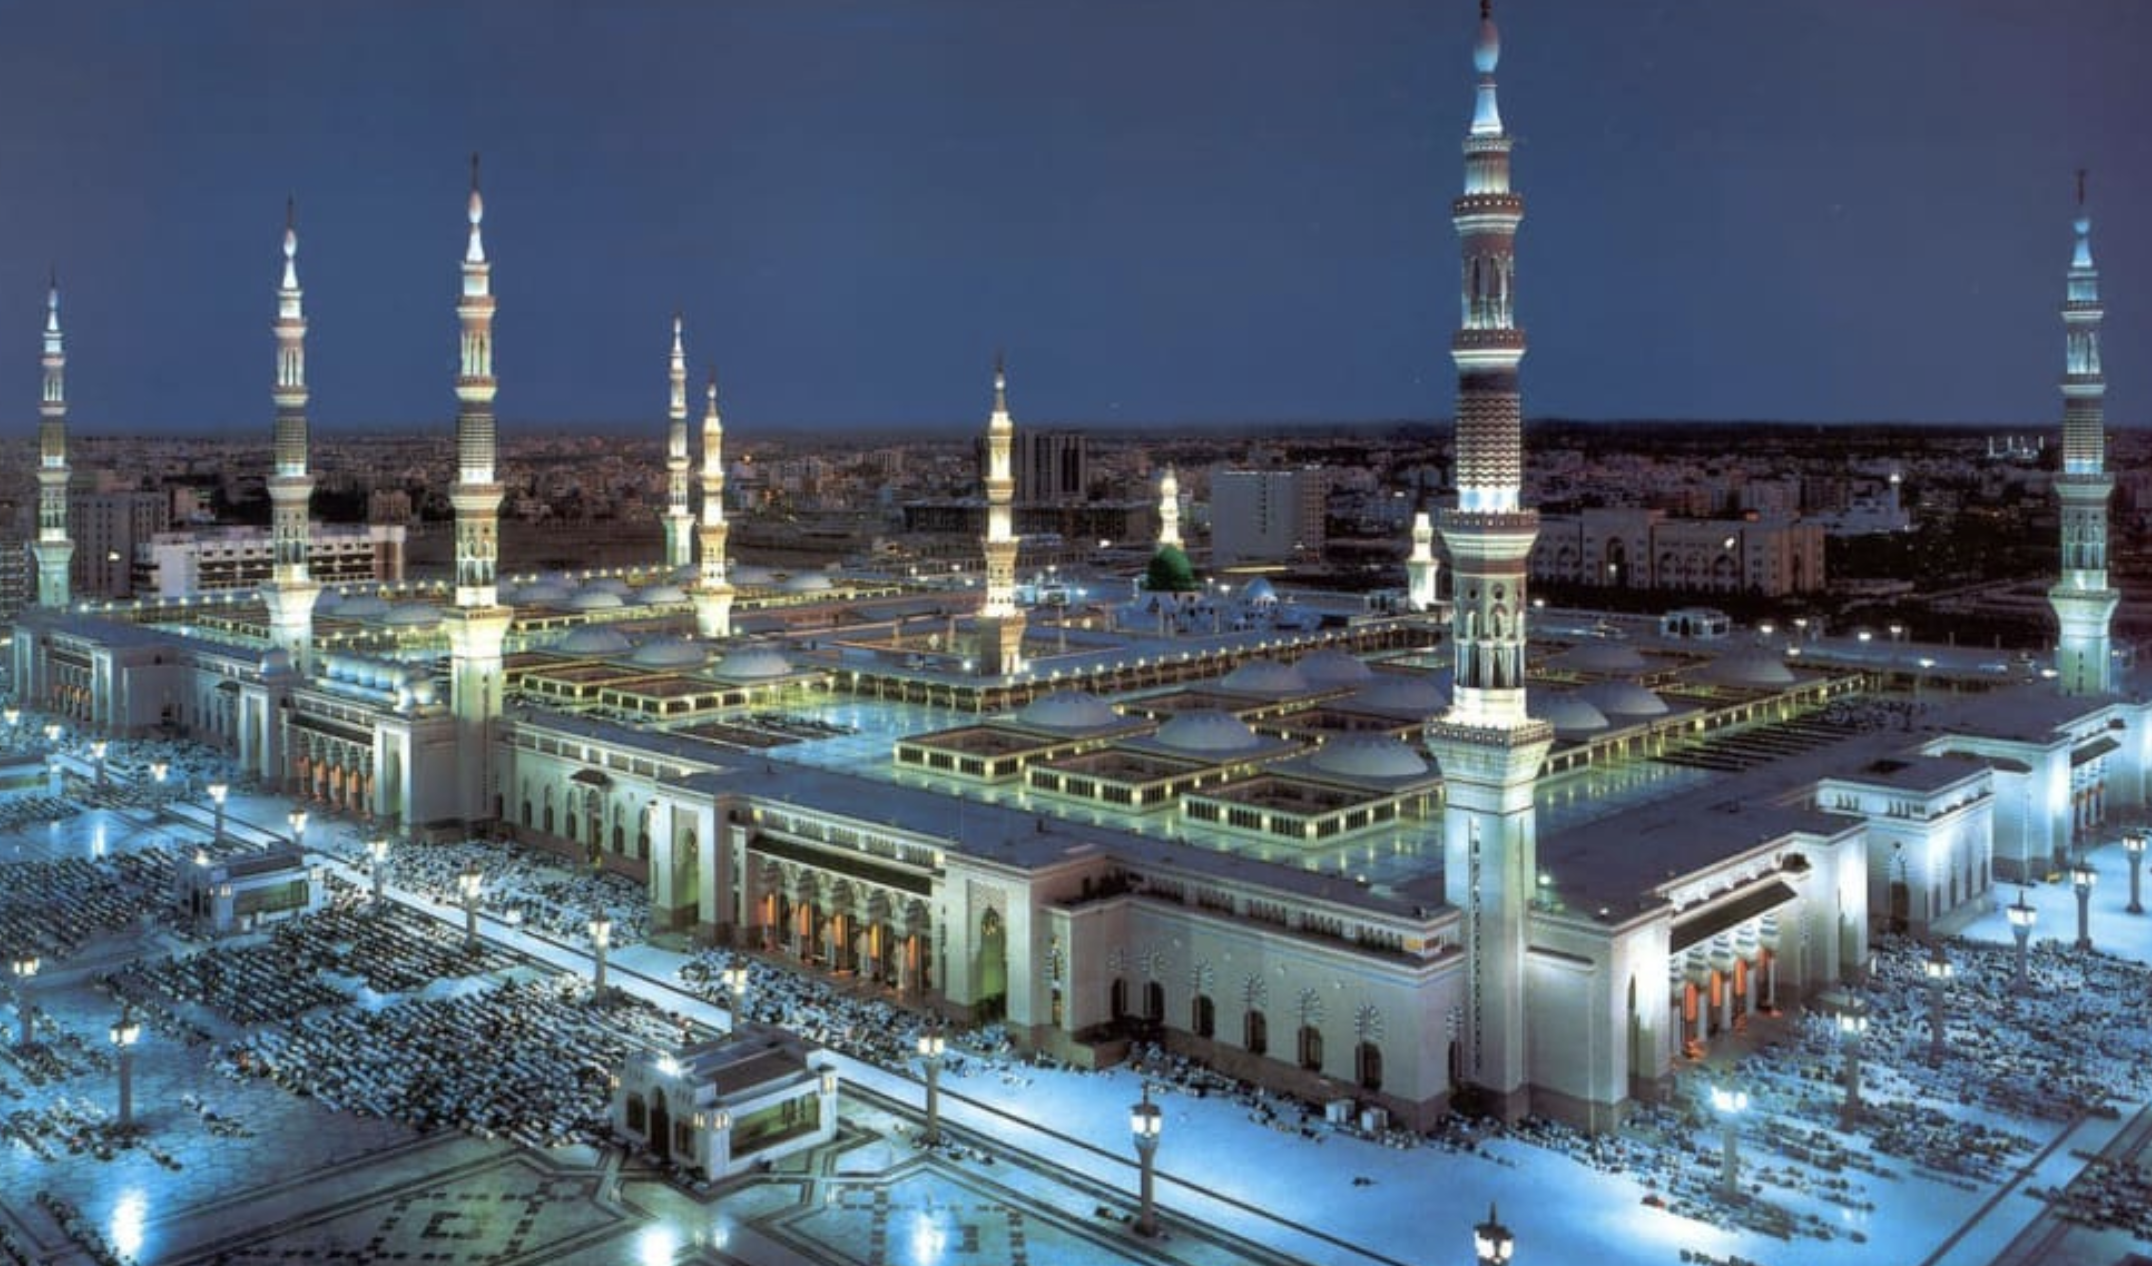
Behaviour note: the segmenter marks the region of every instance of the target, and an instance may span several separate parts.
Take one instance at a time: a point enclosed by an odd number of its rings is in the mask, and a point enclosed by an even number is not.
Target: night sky
[[[980,422],[994,348],[1006,347],[1019,423],[1154,424],[1448,417],[1458,269],[1449,213],[1471,101],[1476,0],[309,0],[75,0],[11,6],[0,39],[0,220],[0,394],[18,436],[34,431],[44,271],[60,268],[75,426],[98,434],[270,427],[273,295],[286,193],[297,195],[316,426],[449,428],[467,155],[483,150],[503,428],[663,421],[670,312],[684,308],[695,379],[716,365],[729,429]],[[1501,96],[1528,214],[1519,238],[1525,405],[1531,416],[1977,421],[2055,428],[2073,169],[2090,166],[2095,253],[2103,272],[2112,425],[2152,422],[2152,5],[2133,0],[1501,0]]]

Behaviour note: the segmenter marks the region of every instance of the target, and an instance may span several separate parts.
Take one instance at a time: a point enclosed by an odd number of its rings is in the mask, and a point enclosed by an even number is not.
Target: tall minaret
[[[1469,967],[1467,1012],[1463,1026],[1466,1079],[1488,1094],[1506,1117],[1529,1109],[1525,954],[1537,871],[1533,786],[1553,737],[1550,725],[1527,716],[1525,681],[1526,562],[1537,530],[1537,512],[1521,506],[1522,432],[1517,372],[1526,341],[1513,319],[1514,236],[1524,205],[1509,185],[1510,147],[1497,107],[1495,79],[1500,44],[1488,0],[1483,0],[1475,61],[1479,76],[1476,110],[1465,143],[1465,189],[1452,208],[1462,248],[1462,323],[1451,344],[1459,376],[1455,442],[1459,505],[1440,514],[1453,572],[1452,643],[1454,650],[1453,706],[1427,726],[1426,742],[1445,779],[1444,854],[1446,900],[1459,909]]]
[[[2109,587],[2107,572],[2107,508],[2114,481],[2105,469],[2104,380],[2100,352],[2100,327],[2103,314],[2089,238],[2091,222],[2085,208],[2085,175],[2078,173],[2078,213],[2074,222],[2076,242],[2068,273],[2062,314],[2066,332],[2066,365],[2060,388],[2064,399],[2062,467],[2055,483],[2061,508],[2061,573],[2049,596],[2060,625],[2055,664],[2059,686],[2065,695],[2100,695],[2111,690],[2110,622],[2121,595]]]
[[[670,358],[670,393],[667,456],[668,502],[664,517],[665,564],[669,568],[681,568],[692,564],[692,518],[689,506],[689,468],[687,415],[687,373],[684,353],[682,317],[676,313],[673,319],[673,337]]]
[[[705,638],[725,638],[731,634],[730,615],[734,592],[728,580],[725,556],[728,530],[723,510],[724,471],[722,453],[723,431],[717,404],[717,383],[713,370],[706,389],[707,402],[702,435],[702,465],[700,475],[702,506],[699,532],[700,571],[691,596],[696,612],[698,633]]]
[[[499,603],[497,594],[498,514],[503,492],[496,478],[496,439],[493,406],[496,390],[492,364],[492,322],[495,306],[481,234],[483,212],[477,155],[473,156],[468,212],[469,232],[458,312],[461,327],[456,438],[457,477],[449,495],[455,518],[455,606],[445,613],[444,625],[451,647],[451,703],[457,723],[458,814],[466,823],[495,817],[493,730],[502,704],[501,655],[513,612]]]
[[[1437,583],[1439,564],[1433,550],[1434,528],[1431,514],[1423,508],[1414,513],[1411,531],[1412,548],[1406,563],[1408,583],[1407,606],[1414,611],[1429,611],[1435,608],[1437,600]]]
[[[1020,671],[1025,616],[1014,600],[1018,541],[1013,530],[1013,480],[1011,460],[1014,427],[1006,404],[1005,369],[998,352],[994,372],[994,397],[987,438],[988,461],[985,482],[987,501],[987,531],[983,542],[986,576],[985,600],[979,612],[979,669],[986,676],[1006,676]]]
[[[1159,518],[1160,522],[1158,545],[1161,549],[1168,546],[1179,548],[1183,546],[1179,521],[1180,515],[1179,488],[1175,469],[1169,464],[1166,468],[1160,482]]]
[[[64,609],[70,602],[70,567],[74,546],[68,535],[68,470],[66,448],[65,352],[59,317],[59,296],[55,271],[49,287],[42,360],[43,378],[39,433],[39,512],[38,535],[32,547],[38,574],[38,605],[53,610]]]
[[[275,407],[273,471],[267,486],[272,505],[272,572],[270,582],[262,588],[272,643],[288,653],[294,670],[304,675],[311,657],[312,613],[320,588],[310,580],[308,565],[310,496],[314,485],[310,474],[304,348],[306,325],[296,267],[295,205],[288,202],[283,245],[283,271],[278,293],[278,315],[273,327],[277,351],[276,376],[272,392]]]

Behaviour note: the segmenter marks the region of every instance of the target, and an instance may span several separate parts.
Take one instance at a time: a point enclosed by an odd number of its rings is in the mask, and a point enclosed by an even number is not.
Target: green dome
[[[1167,545],[1159,548],[1148,563],[1144,585],[1145,591],[1178,593],[1196,591],[1200,586],[1188,557],[1179,547]]]

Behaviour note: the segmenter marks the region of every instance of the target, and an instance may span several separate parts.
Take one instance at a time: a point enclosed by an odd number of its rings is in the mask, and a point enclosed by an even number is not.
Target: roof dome
[[[1164,724],[1156,733],[1157,741],[1176,750],[1193,754],[1214,754],[1244,751],[1261,745],[1258,736],[1240,719],[1222,710],[1200,709],[1179,714]]]
[[[1574,737],[1598,732],[1609,727],[1608,718],[1596,706],[1572,692],[1540,693],[1534,692],[1528,696],[1528,710],[1531,715],[1546,721],[1563,737]]]
[[[602,591],[624,596],[631,588],[626,581],[617,577],[597,577],[586,580],[580,588],[585,591]]]
[[[1435,674],[1386,672],[1371,674],[1371,680],[1351,697],[1353,703],[1385,712],[1405,711],[1429,714],[1448,707],[1451,701],[1451,671],[1445,670]]]
[[[670,569],[669,580],[676,584],[684,585],[695,581],[700,576],[700,565],[696,563],[689,563]]]
[[[1294,666],[1305,681],[1316,688],[1330,688],[1364,685],[1375,675],[1365,663],[1345,651],[1334,648],[1325,648],[1298,659]]]
[[[775,646],[764,644],[737,647],[724,654],[714,670],[719,677],[740,680],[775,678],[788,675],[794,670],[790,660]]]
[[[737,585],[750,585],[765,586],[773,583],[773,575],[767,567],[753,564],[735,564],[728,569],[728,580]]]
[[[1775,688],[1794,684],[1796,677],[1784,663],[1774,656],[1761,652],[1727,657],[1707,665],[1699,674],[1704,680],[1723,685],[1745,688]]]
[[[285,648],[269,648],[263,655],[259,663],[259,671],[264,676],[274,676],[291,672],[293,668],[292,656]]]
[[[618,609],[625,605],[619,594],[605,589],[583,589],[569,596],[562,604],[566,609],[580,611]]]
[[[682,640],[667,638],[658,638],[646,642],[636,648],[627,658],[630,663],[643,667],[682,668],[700,667],[706,660],[706,654],[702,646]]]
[[[376,619],[386,615],[389,610],[388,604],[377,595],[364,594],[346,598],[341,604],[338,614],[344,618],[357,619]]]
[[[831,579],[824,573],[817,571],[811,571],[791,574],[781,586],[786,592],[797,593],[828,592],[832,587]]]
[[[570,655],[617,655],[629,652],[633,647],[628,638],[616,629],[603,625],[584,625],[573,630],[553,642],[549,649]]]
[[[1405,743],[1384,735],[1354,734],[1337,737],[1325,743],[1311,759],[1312,766],[1330,773],[1351,776],[1388,779],[1424,776],[1430,771],[1426,760]]]
[[[438,625],[442,619],[441,612],[431,605],[420,603],[411,603],[397,606],[387,612],[381,621],[387,625],[405,628],[426,628]]]
[[[565,603],[569,597],[567,591],[558,584],[547,581],[541,581],[522,587],[517,593],[516,600],[519,604],[540,605],[559,605]]]
[[[1296,667],[1267,659],[1252,659],[1236,667],[1221,680],[1220,687],[1233,692],[1268,695],[1289,695],[1307,691],[1308,683]]]
[[[646,605],[673,604],[687,601],[687,593],[676,584],[657,584],[643,589],[635,596],[638,602]]]
[[[1665,702],[1652,692],[1633,682],[1621,680],[1610,680],[1590,684],[1575,693],[1610,718],[1617,716],[1638,718],[1662,716],[1669,710]]]
[[[1248,582],[1243,591],[1243,597],[1246,602],[1257,605],[1265,605],[1277,603],[1278,598],[1274,588],[1267,578],[1258,577]]]
[[[317,594],[314,609],[317,613],[325,613],[339,609],[345,599],[342,592],[334,588],[325,587]]]
[[[1184,551],[1176,546],[1166,545],[1160,547],[1150,560],[1145,573],[1144,589],[1151,592],[1191,592],[1200,588],[1193,567]]]
[[[1627,673],[1640,671],[1648,667],[1647,660],[1631,645],[1625,642],[1597,641],[1577,645],[1552,658],[1549,665],[1573,671],[1596,673]]]
[[[1061,691],[1041,696],[1022,709],[1017,718],[1023,725],[1056,730],[1090,730],[1118,723],[1122,718],[1106,702],[1085,691]]]

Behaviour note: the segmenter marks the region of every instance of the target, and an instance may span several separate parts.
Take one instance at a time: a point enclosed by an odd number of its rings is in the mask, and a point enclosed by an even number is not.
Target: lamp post
[[[370,870],[372,904],[378,909],[383,906],[385,883],[390,842],[386,837],[376,837],[368,840],[367,849],[371,863]]]
[[[1136,1231],[1145,1237],[1156,1236],[1157,1230],[1154,1202],[1154,1163],[1162,1129],[1162,1110],[1150,1100],[1150,1088],[1147,1082],[1143,1086],[1141,1101],[1130,1108],[1130,1127],[1140,1166],[1140,1204]]]
[[[33,1012],[29,999],[29,983],[41,967],[40,957],[32,953],[19,953],[10,960],[10,968],[20,1025],[19,1047],[28,1048],[33,1044]]]
[[[482,890],[483,878],[475,862],[467,865],[458,878],[458,885],[465,911],[466,950],[475,953],[479,948],[477,925],[479,900]]]
[[[1745,1091],[1715,1086],[1711,1093],[1713,1105],[1720,1114],[1724,1129],[1723,1160],[1721,1187],[1722,1197],[1729,1202],[1738,1200],[1740,1193],[1738,1174],[1738,1116],[1748,1108],[1749,1099]]]
[[[124,1131],[132,1125],[132,1079],[134,1047],[140,1036],[140,1026],[125,1008],[109,1030],[109,1038],[117,1053],[118,1065],[118,1127]]]
[[[2097,880],[2097,874],[2086,857],[2081,855],[2071,868],[2071,878],[2077,904],[2077,938],[2074,947],[2081,951],[2089,951],[2094,947],[2089,934],[2089,899]]]
[[[1860,1058],[1862,1037],[1869,1023],[1864,1006],[1856,998],[1837,1018],[1845,1054],[1845,1097],[1841,1114],[1841,1128],[1851,1130],[1861,1116],[1860,1088]]]
[[[1945,988],[1953,973],[1953,968],[1939,943],[1932,947],[1931,955],[1924,965],[1924,972],[1927,982],[1931,1036],[1930,1053],[1931,1062],[1940,1065],[1944,1056],[1946,1045],[1944,1014]]]
[[[149,763],[149,777],[152,795],[160,807],[164,804],[164,779],[173,772],[171,761],[154,760]]]
[[[105,763],[109,744],[103,739],[92,740],[89,748],[93,763],[95,786],[102,789],[106,782],[106,767]]]
[[[304,836],[308,823],[308,813],[302,809],[293,809],[287,815],[287,822],[290,828],[293,846],[303,852]]]
[[[936,1146],[940,1144],[938,1080],[945,1052],[945,1038],[938,1026],[921,1032],[917,1038],[916,1049],[924,1067],[926,1084],[926,1127],[924,1140],[927,1146]]]
[[[1509,1229],[1499,1221],[1495,1205],[1491,1202],[1487,1220],[1474,1227],[1474,1248],[1478,1266],[1504,1266],[1511,1261],[1514,1250],[1514,1238]]]
[[[2130,901],[2126,908],[2127,912],[2134,914],[2145,913],[2141,901],[2141,868],[2147,845],[2147,835],[2142,829],[2133,829],[2123,834],[2122,845],[2130,867]]]
[[[206,791],[212,803],[214,823],[213,830],[213,842],[221,844],[224,836],[225,807],[229,789],[227,783],[213,782],[206,786]]]
[[[2015,969],[2013,983],[2014,992],[2024,992],[2028,987],[2028,943],[2037,918],[2037,911],[2027,903],[2025,890],[2021,887],[2018,900],[2004,909],[2016,944]]]
[[[48,723],[44,728],[44,734],[49,744],[56,749],[62,733],[62,727],[57,723]]]
[[[602,913],[592,919],[589,924],[594,950],[593,982],[594,996],[602,996],[606,988],[606,971],[607,955],[612,927],[609,919]]]
[[[744,962],[736,956],[732,965],[722,971],[721,981],[734,997],[733,1026],[736,1030],[747,1021],[747,998],[751,974]]]

